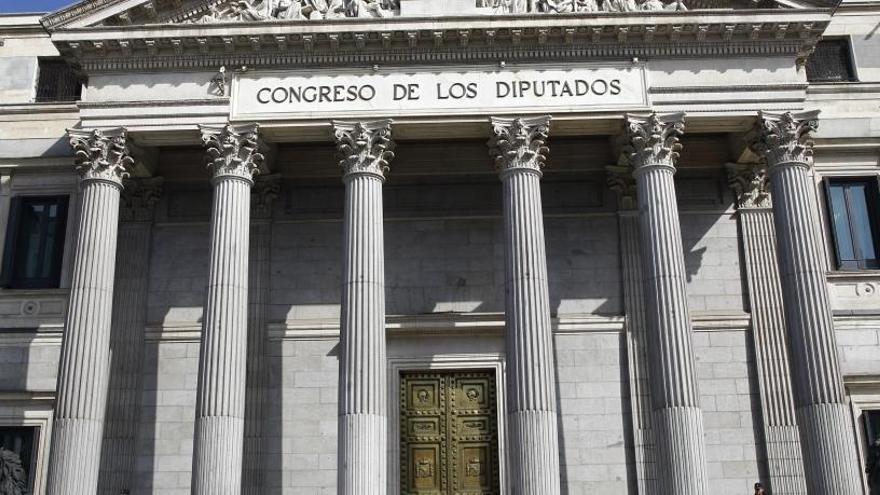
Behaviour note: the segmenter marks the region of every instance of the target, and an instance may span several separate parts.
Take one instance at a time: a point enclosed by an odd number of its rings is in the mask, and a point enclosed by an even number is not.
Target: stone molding
[[[660,115],[653,113],[648,115],[634,114],[626,114],[624,127],[621,160],[632,168],[634,174],[640,174],[645,168],[661,166],[674,169],[681,147],[680,136],[684,134],[685,118],[685,113],[676,113]]]
[[[258,134],[259,128],[258,124],[233,125],[228,124],[223,126],[199,125],[203,143],[206,149],[207,157],[207,165],[212,175],[213,180],[225,178],[235,178],[252,182],[254,175],[260,173],[265,166],[265,146]]]
[[[414,63],[469,63],[497,58],[508,62],[552,59],[581,61],[586,57],[603,60],[638,57],[751,56],[788,55],[802,58],[814,47],[831,17],[825,11],[709,11],[691,12],[663,12],[649,17],[615,13],[481,16],[440,18],[427,25],[417,18],[395,17],[378,22],[370,19],[337,19],[317,23],[309,21],[277,21],[270,23],[168,24],[137,26],[112,26],[53,32],[53,41],[64,56],[74,59],[86,72],[155,70],[165,68],[201,68],[238,67],[259,68],[298,65],[349,65],[356,63],[395,65]]]
[[[121,198],[120,220],[124,222],[152,222],[154,218],[155,206],[161,197],[164,191],[164,178],[160,177],[153,178],[133,179],[127,179],[123,181],[124,187]]]
[[[91,180],[109,182],[121,188],[123,179],[128,177],[134,164],[134,160],[126,144],[127,138],[125,128],[105,129],[107,130],[95,129],[90,130],[74,129],[67,129],[70,140],[70,145],[74,151],[75,168],[82,182]]]
[[[395,145],[392,137],[391,126],[393,122],[389,119],[361,122],[350,122],[332,121],[332,134],[337,146],[339,158],[339,165],[342,169],[345,178],[355,175],[366,174],[375,176],[383,180],[390,169],[389,163],[394,157],[393,149]]]
[[[254,180],[254,184],[251,191],[251,219],[267,219],[271,217],[273,201],[278,198],[281,190],[281,174],[270,174],[272,175],[259,176]]]
[[[751,209],[772,207],[769,180],[766,167],[760,164],[751,164],[730,163],[726,165],[728,183],[736,195],[737,207],[741,209],[747,208]]]
[[[797,113],[787,112],[781,113],[759,112],[758,119],[750,145],[755,152],[764,158],[770,167],[791,164],[801,164],[807,167],[811,167],[813,162],[813,143],[810,134],[817,130],[819,110]]]
[[[489,154],[493,157],[496,170],[503,176],[507,173],[516,170],[525,170],[535,172],[540,175],[545,166],[549,149],[546,145],[546,141],[549,135],[551,117],[547,115],[539,117],[523,118],[506,118],[490,117],[492,136],[489,141]]]

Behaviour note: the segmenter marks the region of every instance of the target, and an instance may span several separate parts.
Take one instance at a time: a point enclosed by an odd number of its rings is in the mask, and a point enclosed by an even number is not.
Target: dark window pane
[[[37,444],[39,429],[35,427],[0,427],[0,455],[9,468],[10,464],[20,469],[11,469],[11,483],[18,488],[23,488],[24,493],[32,493],[33,487],[36,455],[35,448]]]
[[[827,184],[827,191],[832,231],[834,238],[838,265],[840,269],[880,268],[880,254],[878,250],[878,215],[880,193],[876,178],[864,179],[856,178],[854,179],[830,179]]]
[[[868,410],[863,413],[866,435],[866,439],[869,445],[871,444],[880,437],[880,410]]]
[[[10,218],[6,258],[4,265],[4,283],[10,288],[46,288],[57,287],[59,283],[66,221],[67,197],[16,198],[18,206],[14,208],[18,213],[16,218]]]
[[[872,260],[877,258],[871,224],[869,207],[870,207],[867,185],[863,183],[854,183],[847,188],[849,209],[851,216],[850,221],[852,226],[853,236],[856,251],[859,255],[859,259]]]
[[[838,259],[841,263],[856,260],[849,220],[846,207],[845,188],[842,184],[832,184],[829,189],[830,191],[831,202],[832,220],[837,246],[837,251]]]
[[[820,41],[806,63],[806,71],[808,82],[833,82],[856,81],[855,72],[852,66],[849,44],[846,39],[828,39]]]
[[[40,59],[36,101],[41,102],[57,102],[76,101],[80,99],[82,88],[82,81],[68,64],[62,60]]]

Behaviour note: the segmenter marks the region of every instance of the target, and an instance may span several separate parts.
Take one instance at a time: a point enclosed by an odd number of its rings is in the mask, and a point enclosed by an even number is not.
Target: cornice
[[[811,50],[831,19],[828,10],[754,10],[746,11],[726,11],[654,12],[649,15],[603,14],[579,14],[454,17],[440,19],[400,18],[377,20],[349,18],[319,22],[287,21],[255,23],[127,26],[65,29],[54,32],[51,37],[61,53],[89,72],[216,68],[222,65],[256,67],[335,65],[395,65],[434,63],[457,63],[560,59],[626,59],[637,57],[765,56],[770,55],[804,56]]]

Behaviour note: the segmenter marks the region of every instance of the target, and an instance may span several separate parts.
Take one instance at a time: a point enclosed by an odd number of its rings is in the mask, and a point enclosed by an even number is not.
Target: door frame
[[[499,476],[499,489],[502,494],[507,493],[507,468],[508,462],[506,444],[507,433],[506,426],[506,409],[505,364],[503,356],[495,353],[484,353],[480,354],[441,354],[430,356],[409,358],[401,357],[388,359],[388,418],[387,491],[388,495],[400,495],[400,468],[399,464],[400,454],[400,407],[399,403],[400,373],[406,371],[463,370],[493,370],[495,374],[498,442]]]

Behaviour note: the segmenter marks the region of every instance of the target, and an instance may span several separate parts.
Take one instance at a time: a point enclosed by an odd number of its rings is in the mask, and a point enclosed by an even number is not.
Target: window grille
[[[82,87],[82,81],[68,64],[62,60],[40,59],[36,99],[37,102],[68,102],[80,100]]]
[[[851,56],[849,42],[845,39],[828,39],[819,41],[814,52],[810,56],[806,64],[806,74],[809,82],[845,82],[856,81],[855,73]]]
[[[32,494],[34,485],[36,460],[36,450],[38,443],[39,427],[0,427],[0,463],[5,464],[5,473],[10,476],[4,480],[7,484],[5,488],[14,488],[10,493]],[[5,487],[0,486],[0,491]]]

